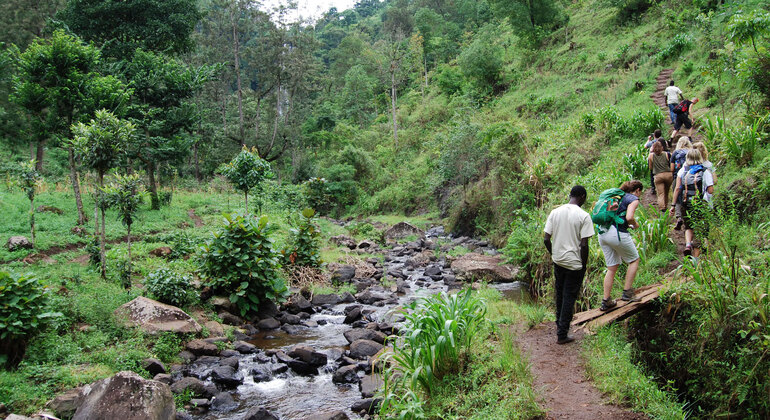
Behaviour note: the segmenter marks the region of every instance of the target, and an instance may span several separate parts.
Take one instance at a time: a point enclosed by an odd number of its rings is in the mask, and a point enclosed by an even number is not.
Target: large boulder
[[[371,340],[360,339],[355,341],[350,344],[350,354],[352,358],[359,359],[364,359],[370,356],[373,356],[383,349],[383,345]]]
[[[349,282],[355,277],[356,269],[353,265],[342,265],[335,268],[331,268],[331,280],[336,283],[344,283]]]
[[[383,235],[386,240],[390,240],[401,239],[410,236],[415,235],[422,238],[425,234],[422,230],[411,224],[407,222],[399,222],[391,227],[385,231]]]
[[[312,304],[316,306],[327,305],[335,305],[340,302],[340,297],[336,294],[317,294],[312,297]]]
[[[29,239],[24,236],[13,236],[8,239],[7,244],[6,244],[9,251],[14,251],[18,249],[33,249],[33,243]]]
[[[319,367],[327,364],[327,358],[326,354],[322,353],[316,351],[310,347],[306,346],[296,346],[287,354],[292,358],[297,359],[309,364],[315,367]]]
[[[190,352],[196,356],[216,356],[219,352],[218,347],[213,343],[199,339],[195,339],[197,340],[192,340],[186,344],[186,349]]]
[[[278,420],[278,418],[266,409],[261,407],[257,408],[256,407],[249,410],[244,416],[241,420]]]
[[[358,382],[357,367],[356,365],[347,365],[341,367],[334,372],[332,380],[335,383],[353,383]]]
[[[474,253],[470,253],[462,256],[452,262],[451,268],[458,277],[465,280],[485,280],[493,282],[513,282],[519,270],[512,265],[504,264],[500,256],[491,256]]]
[[[359,383],[359,387],[364,398],[371,398],[377,393],[379,389],[383,387],[384,383],[380,376],[381,375],[365,375]]]
[[[197,333],[201,332],[202,328],[192,317],[177,307],[161,303],[143,296],[139,296],[133,300],[121,306],[115,311],[115,315],[124,322],[125,326],[136,326],[149,333],[154,334],[159,332],[166,331],[177,333]]]
[[[71,418],[77,409],[81,405],[83,398],[83,388],[72,388],[58,395],[51,401],[47,405],[59,418]]]
[[[374,341],[383,345],[387,336],[381,332],[372,329],[364,328],[354,328],[343,333],[344,336],[349,343],[353,343],[354,341],[362,339]]]
[[[176,412],[173,396],[167,384],[151,380],[147,380],[132,372],[122,371],[113,376],[83,387],[83,401],[74,414],[73,420],[111,420],[115,419],[128,420],[173,420]]]

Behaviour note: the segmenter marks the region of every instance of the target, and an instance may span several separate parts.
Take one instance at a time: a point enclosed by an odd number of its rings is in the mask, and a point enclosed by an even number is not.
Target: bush
[[[463,75],[457,67],[446,64],[440,64],[436,70],[433,79],[441,92],[447,96],[451,96],[462,91],[464,80]]]
[[[693,38],[688,34],[679,33],[673,37],[671,41],[656,55],[656,61],[661,64],[676,58],[680,56],[685,51],[689,49],[693,46]]]
[[[10,367],[18,365],[24,355],[28,341],[35,334],[44,328],[50,318],[61,316],[63,314],[47,312],[48,304],[47,290],[32,275],[22,275],[0,271],[0,364]]]
[[[144,282],[146,288],[158,301],[176,306],[182,306],[189,302],[191,297],[189,291],[191,285],[191,281],[190,277],[176,273],[167,268],[160,268],[147,275]]]
[[[639,143],[632,147],[631,148],[631,152],[624,154],[623,159],[624,166],[628,172],[629,176],[633,179],[645,180],[648,178],[649,170],[648,161],[647,161],[649,153],[647,149],[640,143]]]
[[[358,185],[355,180],[356,169],[351,165],[344,163],[338,163],[326,168],[323,172],[327,181],[326,185],[329,199],[327,206],[326,211],[340,213],[349,205],[354,203],[357,199],[359,190]]]
[[[325,178],[316,177],[308,180],[305,183],[307,190],[307,201],[310,206],[319,213],[327,211],[328,209],[330,198],[328,183]]]
[[[260,302],[267,300],[274,301],[281,299],[288,293],[284,279],[279,274],[279,254],[275,251],[270,234],[272,230],[265,215],[258,219],[237,214],[225,214],[225,226],[213,234],[213,238],[201,247],[200,267],[199,272],[213,290],[228,295],[231,302],[237,305],[243,317],[249,312],[256,311]]]
[[[619,23],[624,23],[638,17],[653,5],[653,0],[608,0],[608,3],[612,6],[618,9],[617,16],[616,16]]]
[[[313,220],[316,213],[313,209],[308,208],[302,211],[296,220],[292,223],[296,226],[290,230],[289,242],[289,246],[282,251],[284,264],[291,265],[313,267],[319,267],[322,262],[320,258],[320,246],[319,242],[320,230]]]

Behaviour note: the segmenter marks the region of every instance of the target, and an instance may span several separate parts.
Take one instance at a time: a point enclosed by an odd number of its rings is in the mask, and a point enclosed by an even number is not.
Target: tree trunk
[[[395,75],[395,71],[391,71],[391,99],[392,109],[393,127],[393,131],[395,147],[398,148],[398,130],[396,116],[396,88]]]
[[[131,286],[132,264],[131,243],[131,225],[127,225],[127,247],[128,259],[127,276],[127,280],[128,290]]]
[[[160,210],[160,205],[159,200],[157,192],[157,187],[155,177],[155,171],[156,167],[154,162],[149,162],[147,168],[151,198],[151,210]]]
[[[36,161],[36,170],[39,172],[43,170],[44,152],[45,140],[42,140],[38,142],[36,149],[35,157]]]
[[[201,179],[199,160],[198,148],[199,148],[198,142],[197,142],[193,145],[194,167],[196,181],[200,184],[202,180]]]
[[[100,242],[100,263],[101,275],[103,279],[106,279],[106,240],[105,219],[105,215],[104,206],[100,206],[101,223]],[[99,188],[98,197],[101,202],[103,191],[103,178],[104,174],[100,172],[98,175],[99,179]]]
[[[246,192],[244,193],[245,203],[245,210],[244,214],[247,215],[248,213],[248,192]]]
[[[29,144],[30,150],[30,159],[35,159],[36,155],[35,150],[35,143],[32,141],[31,140]]]
[[[226,115],[227,105],[227,101],[226,90],[223,89],[222,109],[222,114],[223,132],[226,136],[228,132],[227,120]]]
[[[239,40],[235,18],[235,12],[233,11],[231,15],[231,21],[233,36],[234,60],[235,74],[236,72],[237,90],[238,109],[239,117],[239,133],[241,145],[245,147],[244,122],[244,117],[242,105],[242,89],[240,69],[239,48]]]
[[[257,98],[256,114],[255,131],[255,145],[258,145],[259,134],[260,130],[261,112],[261,102],[262,98],[261,96]]]
[[[77,170],[75,164],[74,152],[71,146],[68,150],[68,157],[70,169],[70,179],[72,184],[73,190],[75,197],[78,214],[78,218],[77,225],[83,225],[87,220],[84,213],[83,208]]]
[[[34,196],[30,201],[30,221],[31,237],[31,241],[34,248],[35,242],[35,217]]]

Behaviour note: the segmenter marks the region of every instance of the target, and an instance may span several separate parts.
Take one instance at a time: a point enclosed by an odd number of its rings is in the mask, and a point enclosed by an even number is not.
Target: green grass
[[[621,327],[617,325],[601,328],[595,336],[585,338],[583,346],[583,356],[586,361],[587,372],[598,388],[615,402],[628,404],[636,411],[642,412],[655,419],[667,420],[682,419],[686,417],[682,404],[678,403],[673,395],[660,389],[652,378],[648,377],[643,369],[633,363],[631,344],[625,341]]]

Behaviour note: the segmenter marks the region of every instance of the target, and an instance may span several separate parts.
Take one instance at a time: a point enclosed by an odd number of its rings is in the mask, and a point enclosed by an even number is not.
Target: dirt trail
[[[582,333],[575,333],[576,342],[564,345],[556,344],[555,323],[547,323],[518,335],[517,342],[530,361],[536,389],[542,392],[547,419],[595,420],[600,419],[649,419],[645,415],[632,412],[613,404],[608,404],[602,394],[587,377],[580,354],[580,346],[579,341],[582,337]]]
[[[195,209],[189,209],[188,212],[188,216],[193,220],[195,228],[196,227],[200,227],[204,225],[204,223],[202,219],[195,213]]]

